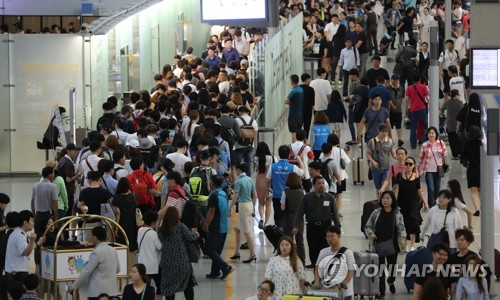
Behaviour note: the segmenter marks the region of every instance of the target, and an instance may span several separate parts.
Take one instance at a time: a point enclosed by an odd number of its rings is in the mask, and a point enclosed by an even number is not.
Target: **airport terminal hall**
[[[416,300],[497,300],[500,292],[500,233],[495,225],[500,216],[500,39],[489,36],[499,27],[500,0],[0,0],[0,257],[0,300],[343,300],[366,299]]]

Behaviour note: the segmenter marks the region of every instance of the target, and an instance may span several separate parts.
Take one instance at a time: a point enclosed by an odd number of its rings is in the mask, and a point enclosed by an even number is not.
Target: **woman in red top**
[[[422,176],[425,176],[426,186],[427,184],[428,202],[429,208],[433,207],[436,203],[437,196],[441,188],[440,185],[441,178],[438,172],[438,167],[442,166],[447,153],[446,143],[438,139],[438,130],[434,127],[429,127],[426,132],[427,142],[423,143],[420,151],[419,158],[420,171]]]

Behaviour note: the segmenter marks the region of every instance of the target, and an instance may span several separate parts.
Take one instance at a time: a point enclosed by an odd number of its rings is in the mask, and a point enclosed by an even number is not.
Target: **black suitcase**
[[[274,252],[276,252],[279,247],[279,241],[284,234],[283,230],[278,227],[275,225],[269,225],[265,227],[263,231],[267,238],[273,246],[274,248]]]
[[[365,230],[365,226],[369,218],[374,210],[380,207],[379,200],[370,200],[372,201],[368,201],[363,204],[363,212],[361,218],[361,228],[360,226],[361,231],[365,236],[366,237]]]

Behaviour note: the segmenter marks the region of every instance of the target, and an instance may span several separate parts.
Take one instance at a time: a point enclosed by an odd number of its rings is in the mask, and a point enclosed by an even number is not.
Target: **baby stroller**
[[[386,56],[388,52],[388,48],[393,38],[392,36],[386,33],[381,40],[379,46],[379,50],[378,55],[382,56]]]

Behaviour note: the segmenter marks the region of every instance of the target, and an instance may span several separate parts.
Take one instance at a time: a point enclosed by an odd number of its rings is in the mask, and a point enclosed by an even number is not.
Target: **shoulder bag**
[[[418,91],[417,86],[416,88],[416,84],[413,84],[413,86],[417,94],[417,95],[419,98],[424,104],[427,109],[428,107],[428,101],[427,103]]]
[[[185,243],[188,257],[190,262],[193,263],[197,263],[201,255],[201,251],[198,242],[198,240],[193,241],[189,241],[185,240]]]
[[[394,246],[394,228],[396,221],[395,211],[393,209],[393,221],[391,229],[392,231],[391,238],[392,239],[381,242],[377,242],[375,243],[376,253],[377,253],[379,257],[384,257],[391,256],[395,254],[396,254],[396,250]]]
[[[438,165],[438,163],[435,156],[434,151],[432,151],[432,146],[429,144],[429,145],[431,148],[430,150],[432,154],[434,160],[437,166],[437,172],[439,177],[443,178],[446,172],[447,173],[449,170],[449,165],[447,164],[446,163],[444,156],[442,157],[443,161],[442,165]],[[442,146],[442,142],[440,140],[440,142]]]
[[[433,233],[430,237],[428,241],[427,246],[428,249],[432,249],[433,246],[438,243],[446,243],[448,246],[450,242],[449,238],[449,234],[447,230],[446,223],[447,216],[449,212],[449,208],[445,215],[444,224],[441,230],[436,234]]]

